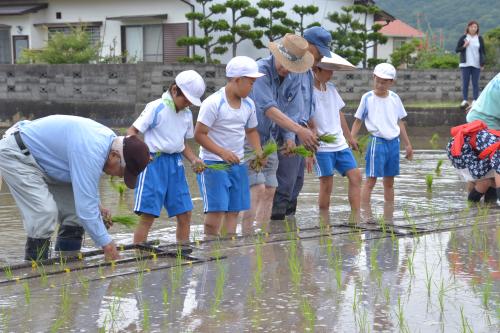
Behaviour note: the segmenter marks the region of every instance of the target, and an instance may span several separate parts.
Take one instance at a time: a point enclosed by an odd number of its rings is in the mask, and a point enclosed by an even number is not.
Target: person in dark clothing
[[[462,74],[462,90],[463,100],[460,106],[465,108],[468,104],[468,92],[469,82],[472,78],[473,96],[473,104],[479,96],[479,81],[480,71],[484,68],[485,60],[485,53],[484,40],[479,34],[479,24],[475,21],[470,21],[467,25],[465,33],[458,41],[455,52],[460,53],[460,62],[459,66]]]

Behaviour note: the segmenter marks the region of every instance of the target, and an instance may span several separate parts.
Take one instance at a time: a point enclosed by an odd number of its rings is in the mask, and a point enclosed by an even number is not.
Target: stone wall
[[[175,64],[171,65],[144,63],[145,64],[81,65],[0,65],[0,126],[8,126],[19,118],[36,118],[50,114],[72,114],[90,117],[108,125],[119,126],[128,126],[142,109],[146,103],[159,97],[174,79],[176,74],[185,69],[196,69],[204,78],[207,85],[207,94],[214,92],[225,83],[225,67],[221,65],[191,65]],[[399,70],[397,82],[393,89],[400,95],[404,103],[416,102],[461,101],[461,88],[460,71],[456,70]],[[371,89],[371,70],[359,70],[351,72],[338,72],[334,74],[334,82],[345,101],[358,101],[363,93]],[[433,125],[437,116],[440,124],[451,121],[443,111],[439,116],[420,113],[412,116],[409,120],[416,116],[415,124],[421,123],[428,118],[430,122],[422,125]],[[494,76],[494,72],[482,72],[480,86],[482,87]],[[458,111],[452,108],[450,115]]]

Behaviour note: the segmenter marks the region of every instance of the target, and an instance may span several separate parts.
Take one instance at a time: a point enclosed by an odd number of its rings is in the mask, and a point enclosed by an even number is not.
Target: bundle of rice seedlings
[[[262,153],[259,157],[254,150],[249,155],[254,157],[250,162],[250,168],[258,172],[261,171],[265,164],[264,165],[264,160],[268,158],[271,154],[275,153],[278,149],[278,145],[273,141],[269,141],[269,142],[265,144],[262,148]]]
[[[115,215],[117,216],[112,216],[111,221],[114,223],[120,224],[128,228],[131,228],[135,227],[138,223],[138,217],[134,215]]]
[[[224,171],[228,170],[231,166],[230,164],[226,163],[217,163],[213,164],[209,164],[211,165],[204,164],[205,169],[209,169],[217,171]]]
[[[300,145],[290,150],[290,153],[298,155],[305,158],[314,156],[313,155],[313,152],[307,149],[302,145]]]
[[[317,140],[326,143],[335,143],[336,139],[336,136],[332,134],[325,134],[318,136]]]

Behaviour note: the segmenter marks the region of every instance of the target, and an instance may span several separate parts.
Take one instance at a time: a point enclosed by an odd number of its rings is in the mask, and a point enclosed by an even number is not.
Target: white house
[[[101,55],[120,55],[126,51],[128,60],[171,63],[179,57],[189,55],[188,47],[177,47],[176,40],[182,36],[193,35],[194,30],[199,37],[200,32],[187,21],[185,14],[194,10],[200,11],[199,5],[193,0],[87,0],[83,1],[69,0],[0,0],[0,63],[15,63],[24,48],[42,48],[53,33],[70,30],[69,25],[84,24],[93,41],[100,41],[102,46]],[[315,5],[319,7],[319,12],[312,16],[306,16],[304,25],[317,21],[328,30],[334,30],[336,26],[327,18],[329,14],[341,10],[341,6],[347,6],[357,3],[375,3],[371,0],[295,0],[285,2],[284,9],[291,19],[298,20],[298,16],[290,9],[295,5]],[[244,41],[239,46],[237,54],[258,58],[268,55],[267,49],[257,50],[250,41]],[[380,15],[368,17],[367,25],[372,25],[374,21],[394,19],[388,14],[384,12]],[[224,64],[232,57],[229,53],[219,58]],[[254,7],[259,0],[250,0]],[[370,49],[369,57],[373,56],[373,49]],[[225,0],[214,0],[214,3],[220,3]],[[203,54],[198,49],[196,54]]]
[[[423,38],[425,33],[415,28],[400,20],[395,20],[382,27],[380,31],[383,35],[387,37],[388,39],[387,43],[382,45],[377,45],[376,52],[377,58],[390,60],[390,56],[394,50],[398,49],[405,43],[412,40],[414,38]]]
[[[69,25],[83,23],[91,36],[92,40],[102,42],[102,55],[108,55],[112,53],[119,55],[126,50],[128,55],[138,61],[175,62],[178,57],[188,55],[188,47],[176,47],[176,40],[181,36],[192,34],[192,28],[184,15],[193,10],[193,6],[189,1],[181,0],[149,0],[145,1],[129,0],[87,0],[83,1],[65,0],[0,0],[0,63],[15,63],[23,48],[42,48],[52,33],[69,30]]]

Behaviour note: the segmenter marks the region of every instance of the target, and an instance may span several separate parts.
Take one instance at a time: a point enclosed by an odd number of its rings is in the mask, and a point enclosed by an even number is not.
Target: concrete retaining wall
[[[225,65],[193,65],[175,64],[171,65],[144,63],[141,64],[55,65],[0,65],[0,126],[8,126],[19,118],[36,118],[51,114],[72,114],[90,117],[108,125],[119,126],[128,126],[142,109],[146,103],[159,97],[174,79],[176,74],[185,69],[195,69],[205,78],[208,95],[225,84]],[[394,90],[400,95],[405,104],[419,101],[431,102],[440,101],[461,101],[461,88],[460,71],[456,70],[400,70]],[[363,93],[371,89],[371,70],[359,70],[352,72],[336,72],[333,79],[345,101],[358,101]],[[409,124],[431,126],[437,124],[456,124],[463,115],[458,109],[446,110],[422,110],[410,111]],[[496,74],[492,72],[482,72],[480,84],[482,88]]]

